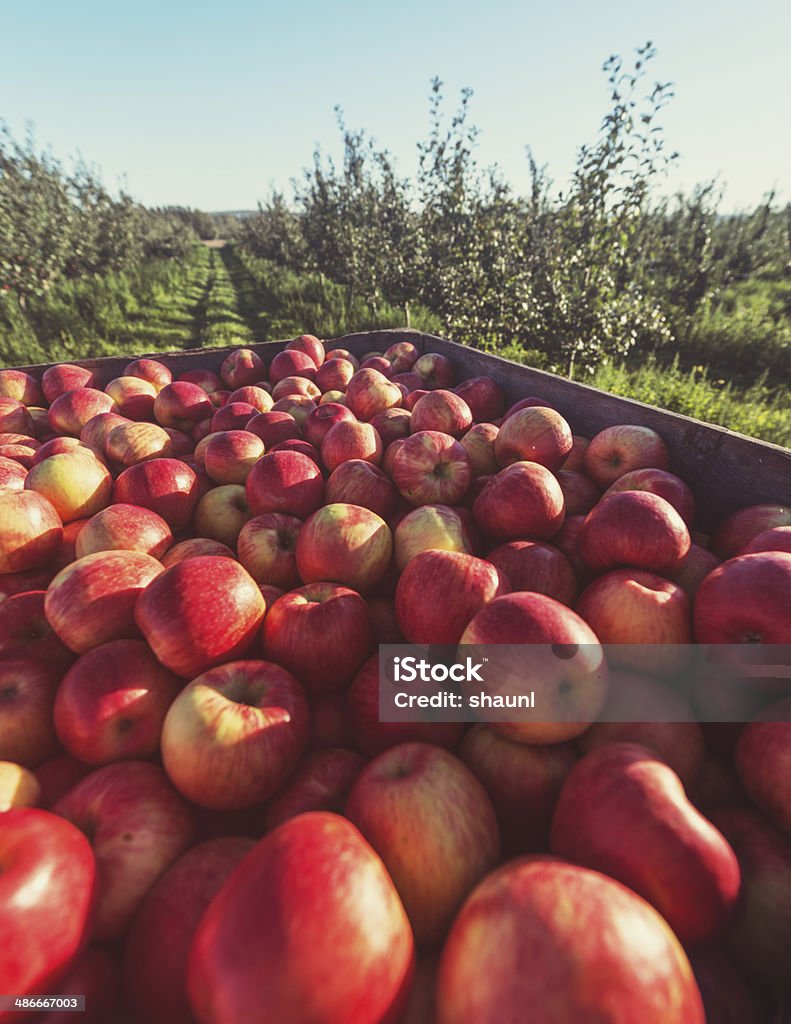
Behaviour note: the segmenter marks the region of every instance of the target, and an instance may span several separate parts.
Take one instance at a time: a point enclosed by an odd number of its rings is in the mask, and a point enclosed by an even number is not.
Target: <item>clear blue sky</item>
[[[137,0],[130,4],[51,0],[28,4],[6,2],[0,5],[0,115],[18,136],[31,121],[38,139],[62,158],[80,152],[113,187],[122,179],[135,197],[151,205],[178,204],[213,210],[250,208],[274,186],[282,188],[309,163],[315,144],[336,155],[339,147],[333,107],[340,103],[350,127],[364,127],[395,154],[404,173],[415,170],[415,142],[426,134],[430,77],[440,76],[453,103],[464,85],[474,88],[473,118],[481,130],[480,159],[497,163],[517,188],[527,187],[526,144],[559,184],[567,180],[578,144],[592,139],[609,102],[601,63],[611,53],[629,54],[649,38],[659,50],[651,75],[675,83],[676,96],[664,117],[668,144],[682,155],[668,187],[686,187],[718,175],[727,186],[725,206],[735,208],[753,204],[773,185],[791,200],[791,133],[789,129],[791,6],[787,0],[689,0],[594,2],[590,0],[485,0],[400,0],[396,3],[231,0],[223,6],[203,0]]]

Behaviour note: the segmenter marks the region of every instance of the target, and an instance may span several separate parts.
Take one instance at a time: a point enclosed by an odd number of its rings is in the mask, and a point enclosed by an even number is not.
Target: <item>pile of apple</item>
[[[487,376],[458,382],[452,361],[403,341],[363,359],[305,334],[265,365],[251,349],[233,351],[219,370],[192,368],[176,378],[159,359],[138,359],[104,387],[89,369],[56,364],[38,380],[18,370],[0,370],[0,994],[86,994],[86,1021],[152,1024],[513,1024],[710,1024],[766,1020],[791,975],[791,705],[783,679],[711,680],[711,700],[735,723],[746,696],[765,709],[747,725],[686,722],[670,683],[691,644],[791,645],[791,509],[770,505],[749,507],[724,519],[710,537],[695,532],[694,493],[673,471],[661,436],[628,423],[584,439],[539,395],[507,407],[501,387]],[[559,644],[558,675],[543,683],[553,722],[380,722],[377,644]],[[576,650],[624,644],[604,675],[573,671]],[[34,1015],[48,1024],[73,1018],[55,1008]],[[25,1020],[24,1012],[0,1010],[0,1020]]]

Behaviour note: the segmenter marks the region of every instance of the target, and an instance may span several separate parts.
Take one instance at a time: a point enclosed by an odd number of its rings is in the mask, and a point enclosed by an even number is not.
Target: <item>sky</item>
[[[649,81],[673,81],[675,97],[661,116],[668,146],[681,156],[662,188],[670,192],[716,178],[724,188],[723,210],[753,207],[770,188],[791,201],[791,134],[789,130],[791,6],[786,0],[667,0],[648,3],[643,0],[484,0],[400,0],[396,3],[325,0],[228,0],[223,6],[203,0],[137,0],[133,3],[47,0],[31,4],[0,0],[0,116],[18,137],[32,124],[38,142],[66,161],[77,154],[99,170],[106,186],[125,188],[146,205],[181,205],[215,211],[253,208],[275,188],[284,190],[310,161],[316,145],[335,157],[341,150],[333,107],[341,105],[348,127],[365,129],[395,156],[402,174],[415,172],[416,142],[427,135],[430,79],[442,78],[449,111],[466,85],[473,89],[472,119],[480,129],[478,159],[485,165],[496,163],[518,191],[528,189],[527,145],[560,188],[569,179],[578,145],[593,141],[610,101],[601,63],[613,52],[628,57],[649,38],[659,51],[649,68]]]

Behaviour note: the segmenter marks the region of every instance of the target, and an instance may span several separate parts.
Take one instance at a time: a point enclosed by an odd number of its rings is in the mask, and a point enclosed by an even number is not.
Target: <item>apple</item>
[[[207,418],[199,421],[193,426],[189,432],[189,436],[193,445],[198,444],[201,440],[212,432],[212,428],[213,418]],[[174,428],[165,428],[171,430]]]
[[[480,376],[465,380],[455,387],[455,394],[464,400],[470,409],[475,423],[489,422],[503,415],[505,398],[502,388],[489,376]]]
[[[680,478],[663,469],[649,468],[630,471],[619,477],[606,491],[604,496],[629,490],[645,491],[656,494],[668,501],[675,508],[688,527],[691,528],[695,513],[695,501],[691,490]]]
[[[791,554],[783,552],[763,552],[738,556],[713,569],[700,584],[694,603],[694,631],[697,642],[703,644],[787,644],[791,635]]]
[[[0,494],[17,493],[23,490],[26,476],[28,470],[17,462],[5,457],[0,456]]]
[[[104,550],[78,559],[60,571],[50,583],[45,599],[45,613],[53,630],[69,649],[80,654],[111,640],[137,637],[134,615],[136,601],[152,580],[163,572],[163,566],[154,558],[140,551]]]
[[[58,744],[53,722],[53,707],[56,691],[64,670],[62,666],[29,657],[6,657],[0,663],[0,759],[16,762],[26,767],[35,767],[58,751]]]
[[[92,417],[82,428],[79,434],[79,441],[91,448],[101,456],[105,456],[107,439],[114,429],[119,426],[132,423],[132,421],[116,412],[103,412]]]
[[[760,713],[757,720],[747,724],[741,732],[736,746],[735,761],[740,780],[746,792],[756,805],[782,830],[787,834],[791,833],[791,790],[788,767],[791,756],[791,699],[786,699],[770,706]]]
[[[499,832],[494,808],[480,783],[463,763],[443,748],[424,743],[406,743],[385,751],[362,769],[350,792],[345,813],[381,857],[395,885],[413,927],[416,944],[423,946],[441,941],[464,899],[478,882],[496,865],[499,858]]]
[[[388,445],[383,454],[380,465],[382,470],[388,477],[392,478],[392,467],[396,455],[405,442],[406,438],[397,438]]]
[[[185,381],[195,384],[200,387],[209,395],[222,388],[223,383],[219,376],[211,370],[204,368],[197,367],[180,373],[177,379],[180,381]]]
[[[243,386],[230,393],[227,398],[228,403],[237,402],[242,402],[252,406],[258,413],[267,412],[271,410],[273,403],[273,399],[271,393],[265,389],[270,386],[259,382],[257,385]]]
[[[141,551],[159,560],[173,544],[173,536],[170,528],[164,519],[149,509],[127,504],[120,503],[109,506],[97,513],[81,527],[75,543],[75,557],[80,558],[100,551],[113,550]]]
[[[16,807],[33,807],[39,803],[41,795],[41,787],[35,774],[30,770],[14,762],[0,760],[0,815]]]
[[[506,737],[525,743],[556,743],[574,738],[599,716],[607,695],[607,667],[603,651],[594,632],[575,612],[546,595],[518,592],[494,598],[473,617],[460,639],[461,645],[472,645],[465,653],[475,662],[487,659],[484,684],[462,683],[468,695],[474,685],[491,696],[511,697],[535,693],[535,714],[523,713],[518,716],[503,709],[482,709],[479,718],[489,721]],[[533,645],[528,656],[525,646]]]
[[[232,874],[203,915],[191,949],[187,971],[187,990],[195,1016],[202,1022],[259,1024],[276,1021],[280,1024],[314,1021],[363,1022],[395,1021],[406,1002],[412,978],[414,953],[410,924],[393,883],[379,857],[350,822],[330,812],[310,812],[285,822],[262,839]]]
[[[30,657],[64,667],[70,665],[74,657],[53,632],[44,614],[45,590],[31,590],[10,596],[0,604],[0,658]]]
[[[71,824],[46,811],[30,808],[16,808],[3,813],[0,834],[0,986],[7,995],[34,996],[55,991],[88,941],[91,931],[91,912],[97,884],[97,866],[87,839]],[[17,1016],[11,1005],[0,1019],[9,1020]]]
[[[422,378],[424,388],[432,390],[452,387],[455,383],[456,373],[453,362],[447,357],[437,353],[428,353],[418,358],[412,367],[412,371]]]
[[[295,517],[274,513],[267,513],[249,520],[243,527],[238,537],[237,546],[239,560],[257,583],[266,584],[286,590],[299,586],[300,580],[297,570],[295,552],[296,540],[303,522]]]
[[[791,526],[781,526],[766,530],[752,538],[738,554],[747,554],[768,551],[779,551],[791,553]]]
[[[545,467],[535,462],[522,461],[514,463],[496,474],[485,486],[473,504],[473,514],[478,525],[489,536],[505,540],[529,538],[536,540],[552,539],[562,526],[565,514],[563,493],[556,477]]]
[[[107,467],[86,448],[78,448],[71,451],[50,456],[29,471],[25,481],[25,489],[35,492],[48,500],[64,524],[74,520],[89,517],[107,506],[110,502],[113,491],[112,477]]]
[[[53,455],[71,452],[76,449],[93,454],[102,460],[103,452],[99,452],[76,437],[68,436],[56,436],[38,447],[32,454],[28,468],[32,468]]]
[[[82,1024],[105,1024],[109,1021],[117,1021],[120,993],[120,969],[116,957],[107,950],[99,946],[90,946],[79,958],[64,979],[58,986],[58,993],[64,996],[85,996],[85,1010],[80,1019]],[[72,1024],[74,1010],[66,1008],[55,1008],[37,1015],[35,1024]]]
[[[394,373],[402,373],[410,370],[420,355],[419,351],[413,343],[406,341],[394,343],[385,350],[384,355],[390,362]]]
[[[276,400],[272,409],[273,412],[285,412],[292,416],[301,428],[304,424],[309,414],[317,407],[315,401],[304,394],[298,393],[293,393],[284,396]]]
[[[461,500],[468,489],[472,475],[470,460],[463,446],[449,435],[436,431],[419,431],[403,441],[394,457],[392,465],[392,479],[401,494],[413,505],[442,504],[454,505]]]
[[[153,423],[138,422],[117,425],[107,436],[105,447],[106,455],[119,467],[125,468],[152,459],[169,457],[172,453],[172,440],[163,428]]]
[[[59,739],[68,752],[84,763],[92,765],[149,757],[158,753],[162,726],[168,710],[183,683],[156,661],[146,644],[138,640],[116,640],[94,648],[79,658],[63,678],[57,693],[54,708],[54,722]]]
[[[740,887],[740,872],[736,855],[722,834],[689,803],[678,775],[652,751],[637,744],[611,743],[587,753],[569,775],[560,795],[552,826],[552,850],[560,856],[613,876],[654,904],[682,941],[691,944],[709,941],[721,935],[736,905]]]
[[[313,400],[321,396],[321,391],[317,385],[311,380],[305,377],[295,376],[289,376],[281,379],[272,389],[272,397],[276,402],[283,398],[294,395],[303,395]]]
[[[424,505],[410,511],[400,519],[393,533],[394,557],[397,569],[402,572],[411,560],[420,552],[435,549],[474,554],[474,541],[468,525],[462,517],[459,510],[443,505]]]
[[[35,773],[41,789],[40,805],[45,809],[50,809],[57,801],[63,795],[79,781],[91,772],[93,768],[83,764],[65,753],[60,753],[48,759],[38,766]]]
[[[269,453],[276,452],[297,452],[313,460],[322,472],[322,475],[326,475],[321,459],[320,452],[304,439],[291,438],[284,441],[280,442],[269,449]]]
[[[162,565],[168,568],[186,559],[203,556],[216,556],[234,558],[234,552],[226,545],[218,541],[208,538],[197,537],[187,539],[176,544],[165,553],[161,559]]]
[[[13,398],[0,397],[0,431],[24,434],[32,437],[35,432],[34,423],[27,409],[23,403]]]
[[[378,466],[382,461],[383,447],[381,438],[376,430],[371,424],[345,420],[341,420],[332,426],[325,436],[321,444],[321,459],[330,473],[344,462],[353,459],[361,459]]]
[[[46,568],[5,574],[0,573],[0,604],[13,596],[30,591],[38,591],[45,590],[57,570],[53,569],[50,562]]]
[[[217,410],[210,418],[210,432],[237,431],[244,430],[250,419],[258,414],[258,410],[247,402],[228,402]]]
[[[153,410],[157,422],[162,426],[187,431],[191,430],[197,423],[212,416],[213,406],[206,393],[201,387],[186,381],[175,381],[161,388],[156,397]]]
[[[278,512],[304,519],[322,505],[324,494],[324,480],[316,464],[301,452],[281,452],[265,454],[255,465],[247,478],[246,487],[247,504],[252,516],[257,516],[270,512]]]
[[[361,421],[369,421],[372,417],[388,408],[400,406],[402,401],[402,395],[398,386],[393,384],[379,370],[371,368],[361,369],[355,372],[346,387],[346,401],[353,414]]]
[[[233,389],[245,386],[255,385],[266,379],[266,370],[262,359],[253,350],[246,348],[239,348],[228,354],[223,361],[220,370],[220,376],[226,387]]]
[[[484,879],[465,902],[443,947],[437,980],[437,1024],[467,1024],[472,1021],[515,1021],[528,1014],[532,1024],[559,1024],[563,1022],[612,1021],[621,1024],[666,1024],[670,1021],[706,1024],[702,1001],[685,951],[667,924],[651,906],[625,886],[597,872],[549,858],[532,857],[509,862]]]
[[[253,579],[240,564],[229,558],[202,556],[183,560],[165,570],[140,596],[135,609],[135,622],[160,662],[180,676],[191,679],[210,668],[243,655],[250,647],[263,620],[265,605],[261,592]]]
[[[55,433],[79,436],[82,429],[94,416],[104,413],[118,411],[113,398],[101,391],[88,387],[81,387],[61,395],[53,401],[49,408],[48,417],[51,429]]]
[[[459,439],[466,433],[473,423],[472,413],[466,402],[456,394],[445,390],[439,389],[425,394],[415,403],[412,409],[410,424],[411,434],[423,431],[437,431]]]
[[[303,426],[303,433],[306,440],[316,448],[320,449],[325,436],[336,423],[344,421],[355,422],[355,416],[348,407],[333,402],[329,402],[318,406],[310,412]]]
[[[358,593],[346,587],[324,582],[314,582],[283,595],[270,607],[263,626],[262,641],[265,655],[291,671],[310,693],[322,693],[338,689],[349,683],[371,651],[373,643],[370,615],[366,603]]]
[[[460,442],[467,453],[470,463],[472,475],[476,478],[497,473],[500,468],[495,455],[495,442],[499,432],[499,428],[490,423],[476,423],[460,438]]]
[[[673,675],[683,670],[691,660],[693,642],[690,598],[681,587],[659,575],[644,570],[620,569],[602,575],[588,585],[576,602],[575,609],[592,628],[601,642],[609,646],[607,653],[610,666],[639,671],[662,676]]]
[[[142,761],[124,761],[103,766],[82,779],[54,805],[54,813],[69,821],[88,836],[96,859],[98,890],[93,920],[93,937],[99,942],[119,938],[128,928],[144,896],[164,870],[188,848],[192,840],[194,826],[191,810],[169,783],[163,770],[157,765]]]
[[[194,470],[178,459],[168,458],[153,460],[130,467],[122,472],[116,480],[113,499],[115,503],[133,504],[152,510],[162,517],[174,532],[184,529],[191,520],[198,501],[198,480]]]
[[[566,778],[579,758],[572,744],[567,743],[539,746],[513,742],[488,725],[476,724],[465,734],[456,753],[484,786],[497,815],[504,857],[548,850],[551,821],[558,797]]]
[[[285,350],[274,356],[269,368],[269,378],[272,384],[276,385],[281,379],[291,376],[304,376],[311,379],[315,376],[317,369],[316,363],[307,352],[296,350]]]
[[[43,568],[54,557],[60,546],[63,534],[63,526],[56,510],[48,499],[35,491],[25,490],[0,495],[0,574],[15,574]]]
[[[405,408],[393,407],[376,414],[370,421],[379,434],[385,449],[395,440],[409,436],[411,425],[411,412]]]
[[[644,468],[667,469],[669,464],[669,453],[663,440],[657,432],[645,426],[626,424],[608,427],[596,434],[590,441],[584,453],[584,471],[600,488],[605,489],[628,472]]]
[[[171,865],[148,892],[135,917],[125,944],[123,965],[125,994],[129,1005],[138,1020],[145,1020],[147,1024],[195,1024],[186,993],[186,966],[190,947],[201,918],[214,897],[238,865],[254,846],[253,840],[237,836],[227,836],[210,840],[192,848]]]
[[[304,334],[289,341],[285,347],[287,351],[297,351],[305,353],[309,355],[317,368],[321,366],[325,359],[325,351],[323,343],[314,335]]]
[[[565,419],[553,409],[542,407],[521,408],[507,416],[499,430],[495,443],[495,454],[500,465],[504,467],[517,462],[535,462],[553,471],[561,468],[572,446],[571,429]]]
[[[594,507],[601,497],[600,491],[590,478],[581,473],[567,470],[560,470],[555,474],[563,492],[566,515],[585,515]]]
[[[1,369],[0,374],[0,396],[15,399],[26,406],[40,406],[45,400],[39,384],[34,377],[22,371],[14,369]]]
[[[153,384],[157,392],[172,381],[172,373],[168,367],[158,360],[147,358],[142,358],[129,362],[124,371],[124,375],[138,377]]]
[[[136,421],[153,420],[154,403],[158,390],[153,384],[141,378],[133,376],[123,376],[111,380],[105,387],[105,392],[112,399],[120,414]]]
[[[529,591],[547,595],[564,604],[573,606],[578,594],[578,584],[573,568],[567,557],[555,546],[540,541],[518,540],[500,545],[489,552],[487,558],[508,580],[512,591]]]
[[[694,600],[700,585],[707,575],[720,564],[720,559],[710,551],[692,542],[689,549],[677,568],[667,576],[686,591],[690,600]]]
[[[315,375],[315,383],[324,392],[337,390],[345,392],[349,382],[356,372],[356,367],[351,361],[345,358],[329,358],[318,368]]]
[[[774,504],[760,504],[738,510],[724,519],[714,531],[711,538],[710,548],[720,559],[725,560],[743,552],[744,548],[753,538],[767,530],[791,525],[791,507]]]
[[[391,378],[392,383],[398,384],[402,392],[406,391],[405,400],[406,407],[406,399],[415,391],[421,391],[421,395],[426,390],[423,386],[423,379],[412,371],[408,372],[393,374]]]
[[[578,738],[578,745],[585,752],[617,742],[637,743],[652,751],[675,771],[687,788],[695,783],[702,768],[706,753],[704,737],[699,723],[691,719],[689,702],[670,686],[637,672],[611,671],[609,693],[599,720]]]
[[[210,478],[218,484],[244,484],[252,468],[264,453],[264,444],[258,436],[245,430],[229,430],[209,437],[205,450],[205,469]]]
[[[57,398],[66,393],[79,388],[94,388],[96,383],[94,375],[89,369],[68,363],[60,363],[52,366],[45,370],[41,379],[41,389],[47,403],[51,405]]]
[[[392,481],[379,469],[369,462],[359,459],[353,459],[341,463],[330,475],[326,483],[325,498],[326,503],[346,503],[361,506],[370,510],[386,520],[390,519],[396,508],[399,495]]]
[[[679,567],[691,544],[688,528],[675,508],[663,498],[653,493],[641,491],[627,491],[603,497],[587,516],[579,534],[578,551],[585,563],[593,572],[600,573],[622,566],[629,566],[663,574],[673,572]]]
[[[580,435],[572,434],[572,447],[562,467],[563,470],[584,473],[584,454],[589,444],[589,438]]]
[[[381,373],[389,379],[392,373],[390,361],[383,355],[369,354],[360,364],[360,370],[369,369],[374,369]]]
[[[385,521],[375,513],[360,506],[343,503],[333,503],[320,508],[306,519],[297,539],[296,558],[298,572],[305,583],[328,581],[339,583],[361,592],[368,591],[378,583],[388,568],[393,552],[393,540],[391,532]]]
[[[298,815],[312,811],[331,811],[339,814],[343,813],[351,789],[366,761],[361,755],[351,750],[335,748],[326,748],[307,752],[286,786],[267,804],[266,817],[266,830],[270,831],[285,821]]]
[[[359,369],[359,359],[347,349],[341,347],[337,347],[325,352],[325,361],[329,361],[335,359],[345,359],[352,363],[355,370]]]

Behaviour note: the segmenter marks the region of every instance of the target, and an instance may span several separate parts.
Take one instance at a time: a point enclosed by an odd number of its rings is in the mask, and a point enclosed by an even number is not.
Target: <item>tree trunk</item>
[[[403,309],[405,320],[405,324],[407,328],[411,327],[410,305],[408,301],[404,301]]]

